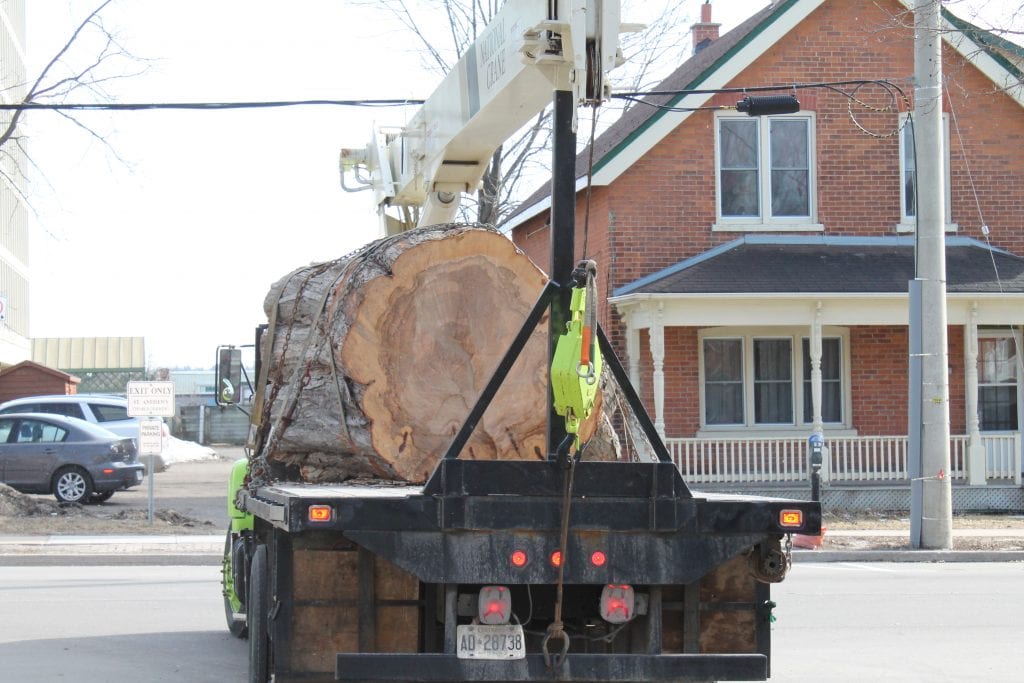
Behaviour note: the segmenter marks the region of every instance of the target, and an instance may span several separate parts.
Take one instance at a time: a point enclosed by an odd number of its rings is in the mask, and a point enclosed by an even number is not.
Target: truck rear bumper
[[[672,681],[767,680],[768,672],[767,658],[760,654],[679,654],[657,655],[625,654],[569,654],[557,674],[548,670],[542,654],[528,654],[525,659],[510,661],[487,661],[460,659],[453,655],[429,653],[409,654],[357,654],[341,653],[336,656],[336,680],[351,681],[413,681],[417,682],[484,681],[491,683],[526,681],[556,681],[626,683],[638,681]]]

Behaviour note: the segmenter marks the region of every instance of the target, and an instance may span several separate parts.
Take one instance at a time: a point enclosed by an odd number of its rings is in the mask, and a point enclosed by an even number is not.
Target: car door
[[[29,418],[22,418],[17,420],[7,441],[3,446],[6,452],[4,469],[5,483],[15,488],[25,489],[46,490],[57,462],[59,442],[66,436],[66,430],[47,422]]]

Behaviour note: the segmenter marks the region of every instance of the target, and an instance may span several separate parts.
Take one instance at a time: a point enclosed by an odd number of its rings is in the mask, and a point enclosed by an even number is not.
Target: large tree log
[[[547,277],[501,233],[469,226],[442,226],[411,231],[373,243],[348,257],[296,270],[274,284],[264,304],[271,323],[268,386],[260,427],[263,454],[271,465],[311,482],[336,481],[365,476],[420,483],[426,480],[452,440],[543,288]],[[546,457],[547,325],[541,322],[460,456],[473,459],[538,459]],[[598,421],[596,411],[583,432],[587,437]]]

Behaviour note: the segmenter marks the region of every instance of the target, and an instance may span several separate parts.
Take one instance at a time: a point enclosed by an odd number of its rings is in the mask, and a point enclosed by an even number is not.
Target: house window
[[[980,429],[986,431],[1018,430],[1018,391],[1016,345],[1013,337],[1009,336],[978,338],[978,406]]]
[[[740,426],[751,427],[805,426],[813,423],[809,340],[801,335],[778,336],[769,332],[765,334],[745,334],[729,337],[708,335],[701,339],[703,423],[706,427]],[[842,337],[829,336],[822,339],[822,393],[821,404],[822,422],[841,426],[844,422],[847,381]],[[795,374],[798,368],[803,369],[800,375]]]
[[[898,230],[905,232],[913,232],[916,226],[917,190],[917,164],[915,152],[913,119],[905,114],[900,135],[900,156],[901,176],[900,195],[901,215]],[[954,231],[957,226],[951,223],[951,202],[948,117],[944,115],[943,120],[945,205],[946,231]]]
[[[753,341],[754,370],[753,375],[755,424],[793,424],[793,382],[792,339],[755,339]]]
[[[717,117],[718,219],[717,230],[755,229],[760,225],[764,229],[821,229],[813,223],[815,211],[813,117],[807,114],[757,118],[725,116]]]
[[[744,423],[743,354],[742,339],[705,339],[703,346],[704,357],[705,403],[705,419],[707,424],[716,425],[735,425]]]

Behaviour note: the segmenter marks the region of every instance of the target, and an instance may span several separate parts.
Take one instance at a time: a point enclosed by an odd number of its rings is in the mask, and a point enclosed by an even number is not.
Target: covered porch
[[[797,485],[809,481],[807,439],[813,432],[823,433],[827,447],[822,479],[829,487],[907,486],[908,322],[907,281],[913,277],[913,241],[903,238],[867,238],[747,236],[614,291],[610,301],[623,320],[628,369],[685,478],[692,484],[745,489]],[[1024,315],[1024,259],[971,240],[953,237],[947,241],[947,313],[949,336],[950,469],[925,475],[950,477],[955,487],[1021,487],[1022,465],[1020,378],[1024,375],[1018,350]]]

